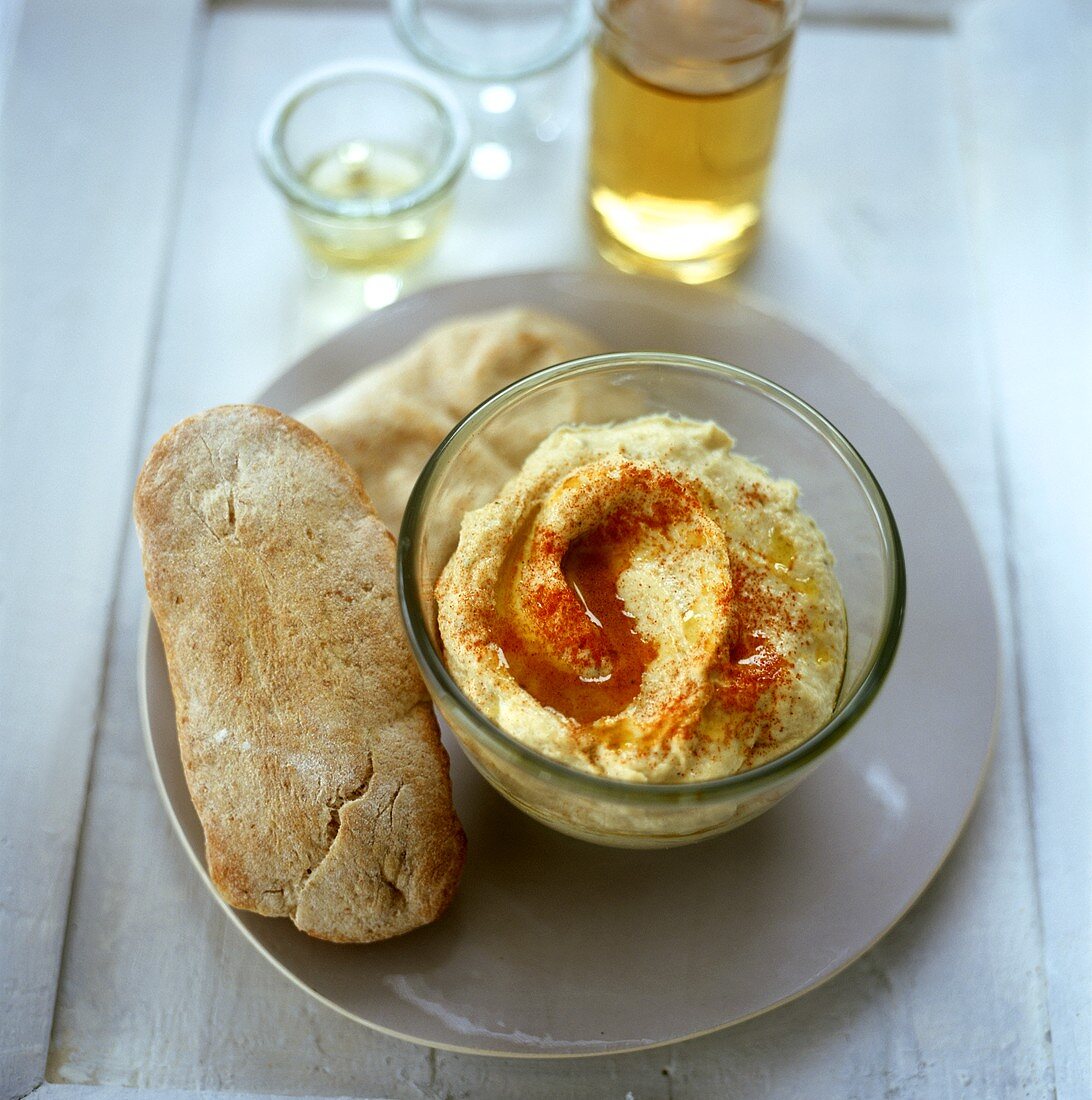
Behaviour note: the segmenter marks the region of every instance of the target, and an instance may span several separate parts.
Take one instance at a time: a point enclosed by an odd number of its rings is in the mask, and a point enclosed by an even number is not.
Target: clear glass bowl
[[[398,581],[403,614],[411,644],[436,705],[474,765],[500,793],[536,819],[567,834],[603,844],[631,847],[663,847],[690,842],[734,828],[772,806],[801,781],[865,712],[891,665],[902,625],[906,574],[897,528],[883,493],[865,463],[844,436],[808,404],[784,389],[746,370],[690,356],[634,353],[595,356],[548,368],[499,391],[460,422],[434,453],[417,482],[404,517],[398,547]],[[719,424],[735,439],[738,452],[800,485],[802,507],[817,521],[834,553],[848,617],[848,653],[844,679],[832,718],[797,748],[759,767],[722,779],[680,784],[635,783],[587,774],[531,750],[479,712],[447,672],[437,629],[434,585],[457,543],[463,513],[495,498],[505,478],[506,463],[518,463],[561,423],[606,423],[652,413],[665,413]]]
[[[333,268],[378,272],[399,271],[423,258],[436,244],[449,215],[453,189],[466,164],[470,135],[464,112],[454,96],[439,82],[398,64],[347,60],[308,73],[284,90],[269,107],[258,131],[258,155],[266,174],[287,200],[290,218],[303,244],[316,259]]]
[[[405,44],[420,60],[451,75],[480,82],[506,82],[524,79],[555,67],[572,55],[585,39],[590,21],[590,9],[586,0],[391,0],[391,13],[395,29]]]

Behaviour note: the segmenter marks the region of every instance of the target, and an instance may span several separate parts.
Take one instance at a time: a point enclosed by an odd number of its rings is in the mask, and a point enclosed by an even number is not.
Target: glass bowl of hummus
[[[905,570],[897,528],[881,488],[850,442],[814,408],[776,384],[743,369],[689,355],[602,354],[548,368],[499,391],[462,420],[436,449],[417,482],[404,515],[398,546],[398,587],[409,640],[440,714],[480,773],[509,801],[546,825],[590,842],[625,847],[667,847],[725,832],[766,811],[802,781],[863,714],[885,678],[897,646],[904,608]]]

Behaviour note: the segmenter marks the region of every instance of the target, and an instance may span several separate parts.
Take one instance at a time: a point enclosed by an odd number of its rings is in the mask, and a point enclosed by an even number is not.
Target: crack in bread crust
[[[330,812],[329,819],[327,823],[327,833],[331,847],[340,829],[340,812],[343,806],[365,797],[374,774],[374,768],[369,755],[365,778],[351,791],[344,795],[338,795],[332,800],[328,800],[326,804]]]

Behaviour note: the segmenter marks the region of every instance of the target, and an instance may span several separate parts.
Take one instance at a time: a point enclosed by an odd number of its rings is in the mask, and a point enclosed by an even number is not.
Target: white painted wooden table
[[[999,747],[981,802],[954,854],[913,912],[868,955],[816,993],[727,1032],[646,1054],[559,1063],[499,1061],[427,1051],[359,1028],[306,998],[241,941],[187,863],[155,795],[138,730],[134,655],[142,587],[128,515],[130,485],[149,442],[183,414],[248,395],[360,309],[347,291],[308,282],[274,196],[258,175],[251,149],[255,121],[271,94],[302,68],[348,54],[399,55],[382,10],[364,3],[202,5],[196,0],[28,0],[0,5],[0,317],[3,597],[0,781],[0,1092],[104,1096],[125,1085],[150,1090],[418,1097],[1067,1097],[1091,1096],[1089,999],[1090,573],[1089,421],[1092,416],[1089,5],[1055,0],[817,1],[799,39],[773,186],[767,239],[740,280],[837,344],[922,427],[960,486],[988,555],[1006,638],[1006,685]],[[596,264],[580,218],[584,79],[579,63],[565,75],[575,117],[567,132],[498,183],[468,182],[442,249],[416,277],[420,285],[498,270]]]

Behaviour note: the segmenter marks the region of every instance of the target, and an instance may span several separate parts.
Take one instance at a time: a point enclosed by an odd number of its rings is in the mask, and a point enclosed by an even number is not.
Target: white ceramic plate
[[[605,274],[536,273],[460,283],[425,291],[364,319],[292,367],[259,398],[287,412],[318,396],[364,366],[393,353],[443,318],[518,303],[541,305],[590,328],[612,349],[670,351],[708,356],[754,370],[797,392],[832,420],[861,451],[889,498],[905,544],[909,595],[901,648],[883,691],[858,725],[813,776],[770,813],[728,835],[690,847],[656,852],[611,851],[569,839],[531,822],[490,790],[450,740],[456,803],[469,838],[469,862],[455,903],[436,925],[382,944],[349,948],[311,940],[285,921],[227,910],[246,936],[272,963],[320,1000],[372,1028],[433,1046],[506,1056],[568,1056],[637,1050],[718,1029],[790,1000],[839,972],[876,942],[920,895],[950,851],[974,803],[991,750],[998,692],[997,628],[984,566],[965,513],[933,454],[907,422],[825,346],[762,310],[716,292]],[[159,636],[152,626],[140,644],[148,748],[169,812],[203,875],[203,835],[186,789],[177,743],[172,700]]]

